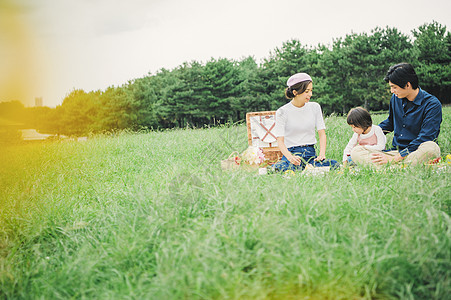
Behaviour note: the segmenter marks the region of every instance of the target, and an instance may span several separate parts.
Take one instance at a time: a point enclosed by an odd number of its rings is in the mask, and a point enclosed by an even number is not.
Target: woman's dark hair
[[[349,112],[347,116],[347,123],[363,129],[364,131],[368,129],[368,128],[372,126],[372,120],[371,116],[367,110],[365,108],[361,107],[355,107],[357,108],[352,108]]]
[[[295,89],[299,95],[300,94],[304,92],[312,81],[307,80],[307,81],[300,82],[290,87],[287,87],[285,91],[285,97],[288,99],[292,99],[296,96],[292,93]]]
[[[408,63],[400,63],[390,67],[384,79],[387,82],[391,82],[397,85],[402,88],[404,88],[409,81],[411,84],[413,89],[418,89],[418,77],[412,65]]]

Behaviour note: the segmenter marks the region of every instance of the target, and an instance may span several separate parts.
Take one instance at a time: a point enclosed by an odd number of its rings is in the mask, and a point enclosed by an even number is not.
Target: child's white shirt
[[[385,149],[386,141],[386,137],[381,128],[377,125],[372,124],[370,132],[366,134],[362,134],[360,135],[360,139],[367,139],[373,135],[376,135],[377,141],[377,143],[373,145],[365,145],[365,148],[372,150],[383,150]],[[354,133],[344,150],[343,157],[343,161],[346,161],[348,156],[350,155],[353,148],[358,144],[358,140],[359,136],[358,134],[354,132]]]

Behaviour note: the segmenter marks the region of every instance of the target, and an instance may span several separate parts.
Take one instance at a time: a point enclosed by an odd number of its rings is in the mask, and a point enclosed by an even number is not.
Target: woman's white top
[[[295,146],[299,146],[315,144],[317,143],[316,136],[316,130],[326,129],[321,108],[319,104],[314,102],[308,102],[302,107],[296,107],[290,102],[276,110],[276,124],[273,132],[276,137],[284,137],[285,146],[288,148]]]
[[[370,132],[363,134],[358,134],[354,132],[353,136],[352,136],[344,150],[343,157],[343,161],[346,161],[348,156],[350,156],[352,150],[357,144],[364,145],[366,149],[375,150],[384,150],[386,143],[386,137],[381,128],[377,125],[372,124]],[[369,144],[364,142],[359,142],[361,141],[370,140],[374,136],[376,137],[373,142]]]

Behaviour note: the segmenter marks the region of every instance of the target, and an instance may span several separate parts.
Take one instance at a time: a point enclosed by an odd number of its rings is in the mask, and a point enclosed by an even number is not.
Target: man
[[[389,68],[384,80],[389,83],[392,95],[390,102],[389,115],[387,119],[379,124],[379,125],[385,133],[394,132],[393,143],[393,148],[386,151],[379,151],[369,150],[362,146],[355,147],[351,153],[351,159],[358,164],[368,164],[378,166],[393,163],[401,162],[413,165],[421,164],[440,156],[440,149],[435,141],[439,135],[442,118],[442,107],[440,101],[434,96],[421,89],[418,85],[418,78],[411,64],[405,63],[400,63]]]

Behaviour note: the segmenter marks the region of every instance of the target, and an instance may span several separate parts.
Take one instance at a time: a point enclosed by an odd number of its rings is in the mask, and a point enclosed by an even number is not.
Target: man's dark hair
[[[397,85],[404,89],[409,81],[413,89],[418,89],[418,77],[412,65],[408,63],[400,63],[390,67],[384,79],[387,82],[391,82]]]

